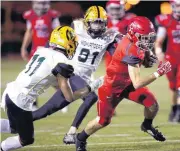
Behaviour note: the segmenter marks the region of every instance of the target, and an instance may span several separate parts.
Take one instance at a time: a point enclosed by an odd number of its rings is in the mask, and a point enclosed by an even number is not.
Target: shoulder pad
[[[108,37],[109,41],[108,39],[109,43],[110,43],[114,41],[116,37],[120,34],[119,32],[111,28],[109,29],[107,29],[105,33],[104,32],[103,37]]]
[[[23,15],[23,18],[27,20],[31,19],[30,18],[33,14],[33,10],[27,10],[29,11],[25,11]]]
[[[82,33],[85,29],[84,22],[83,24],[83,19],[77,19],[79,20],[74,20],[73,23],[73,27],[76,33]]]
[[[60,12],[59,12],[55,10],[49,10],[49,12],[52,18],[56,18],[56,17],[60,16]]]
[[[161,14],[155,17],[155,22],[157,26],[162,26],[167,27],[168,26],[171,19],[171,16],[169,15],[165,15]]]

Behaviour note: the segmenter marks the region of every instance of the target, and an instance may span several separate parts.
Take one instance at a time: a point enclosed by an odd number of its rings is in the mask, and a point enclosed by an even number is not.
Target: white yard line
[[[92,146],[105,145],[116,145],[131,144],[146,144],[157,143],[161,143],[159,142],[158,142],[154,140],[155,141],[149,141],[133,142],[114,142],[98,143],[89,143],[88,146]],[[74,145],[69,145],[57,144],[54,144],[50,145],[37,145],[27,146],[27,148],[41,148],[56,147],[74,147]],[[180,143],[180,140],[166,140],[168,141],[164,142],[165,143]]]

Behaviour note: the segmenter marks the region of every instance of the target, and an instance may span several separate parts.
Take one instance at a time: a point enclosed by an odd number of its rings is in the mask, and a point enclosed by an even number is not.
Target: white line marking
[[[101,145],[119,145],[123,144],[121,145],[126,144],[144,144],[157,143],[161,143],[157,141],[142,141],[140,142],[113,142],[99,143],[89,143],[88,146]],[[56,147],[66,147],[64,146],[69,147],[74,147],[74,145],[68,145],[58,144],[54,144],[52,145],[38,145],[28,146],[25,148],[41,148]],[[180,143],[180,140],[167,140],[163,143]]]

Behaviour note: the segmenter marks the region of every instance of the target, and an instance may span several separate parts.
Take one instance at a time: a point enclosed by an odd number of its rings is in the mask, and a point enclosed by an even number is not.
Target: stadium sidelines
[[[100,145],[119,145],[123,144],[121,145],[126,144],[147,144],[156,143],[160,143],[156,141],[142,141],[140,142],[113,142],[99,143],[88,143],[89,146]],[[70,147],[74,147],[74,145],[67,145],[63,144],[65,145],[59,144],[53,144],[51,145],[35,145],[25,147],[27,148],[41,148],[56,147],[66,147],[64,146]],[[165,143],[180,143],[180,140],[166,140],[168,141],[164,142]]]

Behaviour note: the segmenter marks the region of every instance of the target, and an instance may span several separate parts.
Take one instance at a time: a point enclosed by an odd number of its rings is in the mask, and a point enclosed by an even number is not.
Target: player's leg
[[[57,90],[55,94],[41,107],[37,110],[32,113],[33,115],[33,119],[34,121],[36,120],[40,120],[38,119],[44,118],[58,111],[59,110],[60,110],[69,105],[72,102],[68,102],[65,98],[61,91],[62,90]],[[83,88],[87,85],[85,81],[83,79],[78,76],[72,76],[69,80],[71,87],[73,92],[79,89]]]
[[[156,100],[156,99],[152,93],[146,88],[142,88],[138,89],[129,93],[127,97],[128,99],[140,104],[144,106],[144,120],[141,126],[141,130],[146,132],[148,133],[156,139],[156,140],[161,141],[165,141],[165,137],[159,132],[158,131],[158,130],[153,127],[153,121],[159,109],[159,106]]]
[[[7,108],[8,118],[11,117],[11,119],[15,119],[14,120],[10,122],[15,122],[14,125],[16,125],[16,130],[19,135],[19,136],[10,137],[3,141],[2,140],[1,146],[1,150],[6,151],[12,150],[16,149],[21,148],[24,146],[32,144],[34,141],[34,130],[32,118],[32,113],[29,111],[25,111],[16,106],[11,100],[7,94],[6,97],[6,104]]]
[[[177,71],[177,66],[174,60],[172,59],[174,58],[168,57],[168,58],[166,57],[167,60],[170,61],[171,65],[171,72],[168,72],[167,74],[167,78],[169,83],[169,87],[171,92],[171,96],[172,100],[171,101],[171,109],[169,115],[169,119],[167,119],[171,122],[175,121],[174,120],[175,114],[176,116],[177,106],[177,96],[176,85],[176,81],[177,77],[176,79]]]
[[[177,97],[177,107],[174,119],[174,122],[179,122],[180,124],[180,62],[177,67],[176,82]]]
[[[62,109],[70,104],[71,103],[67,101],[64,97],[60,89],[58,90],[57,90],[53,96],[41,107],[37,110],[33,112],[32,113],[33,117],[33,121],[41,119],[46,117],[58,111],[58,110]]]
[[[88,123],[85,129],[80,133],[76,135],[76,149],[79,151],[86,151],[86,141],[90,135],[91,135],[97,131],[103,128],[109,124],[110,124],[115,108],[119,102],[120,102],[121,98],[117,98],[110,95],[108,96],[109,95],[105,92],[103,87],[102,87],[97,91],[99,91],[98,96],[99,96],[99,100],[97,104],[98,116],[98,117]]]
[[[92,106],[93,106],[96,101],[97,103],[98,98],[95,92],[90,93],[88,96],[87,96],[84,98],[83,99],[84,102],[81,104],[77,112],[73,122],[68,132],[64,137],[63,142],[66,144],[74,144],[75,142],[75,138],[76,132],[79,126],[80,125],[87,114]]]

